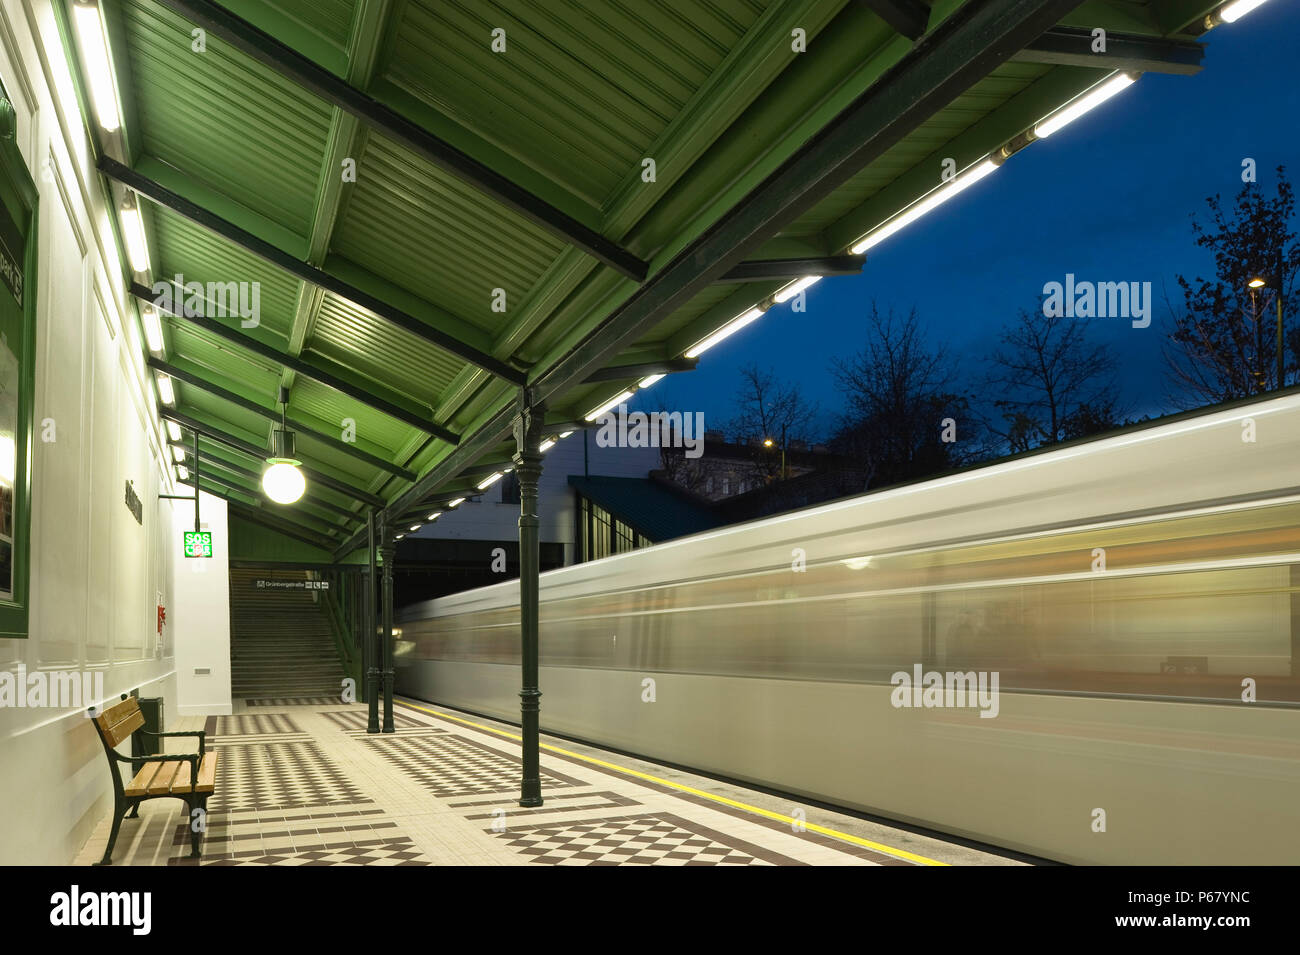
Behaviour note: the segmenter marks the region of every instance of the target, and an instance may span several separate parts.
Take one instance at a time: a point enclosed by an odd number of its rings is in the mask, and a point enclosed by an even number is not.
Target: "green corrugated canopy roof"
[[[653,372],[689,370],[693,346],[801,276],[861,267],[843,258],[860,238],[939,185],[945,157],[963,171],[990,157],[1011,164],[1037,122],[1119,71],[1191,73],[1200,68],[1200,37],[1217,5],[1198,0],[521,0],[99,0],[123,121],[115,133],[96,123],[84,50],[67,0],[56,0],[93,147],[115,204],[134,197],[147,234],[149,269],[122,268],[142,312],[160,280],[201,283],[201,315],[161,314],[162,340],[147,356],[156,375],[171,378],[176,403],[161,408],[191,468],[196,434],[202,485],[246,517],[344,556],[362,543],[366,512],[377,509],[399,533],[510,464],[512,420],[521,402],[544,404],[548,438],[578,427],[589,412]],[[305,499],[287,508],[267,501],[257,484],[283,388],[309,486]],[[258,323],[216,309],[211,288],[258,288]],[[1107,53],[1093,53],[1095,30],[1107,30]],[[736,281],[748,264],[770,277]]]

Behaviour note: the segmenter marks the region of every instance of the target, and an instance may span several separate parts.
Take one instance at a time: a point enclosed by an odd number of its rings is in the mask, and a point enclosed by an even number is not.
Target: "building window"
[[[643,547],[650,546],[653,542],[597,504],[579,495],[578,561],[596,560],[614,554],[624,553]]]

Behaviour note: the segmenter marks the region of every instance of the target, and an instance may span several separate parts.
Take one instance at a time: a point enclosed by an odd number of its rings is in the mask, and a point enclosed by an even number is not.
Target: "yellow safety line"
[[[793,817],[701,790],[549,744],[539,743],[542,749],[615,771],[787,824],[797,824],[805,829],[915,863],[933,866],[945,866],[949,864],[812,823],[797,820]],[[401,705],[517,741],[523,741],[521,736],[450,714],[436,711],[401,700],[395,700]]]

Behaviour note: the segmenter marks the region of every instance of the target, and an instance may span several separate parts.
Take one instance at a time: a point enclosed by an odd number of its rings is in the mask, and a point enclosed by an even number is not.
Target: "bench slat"
[[[147,762],[124,789],[124,794],[129,797],[145,795],[148,791],[149,784],[163,764],[156,762]]]
[[[134,697],[129,697],[105,709],[96,719],[101,729],[107,730],[115,724],[123,721],[133,712],[139,709],[138,700]]]
[[[192,768],[190,763],[187,762],[177,763],[178,768],[170,788],[171,794],[189,794],[191,791],[191,778]]]
[[[214,793],[218,757],[216,752],[209,750],[204,756],[200,765],[197,785],[195,791],[199,793]]]
[[[164,795],[170,792],[171,785],[176,773],[178,764],[174,762],[159,763],[160,769],[147,790],[147,795]]]
[[[144,726],[145,721],[142,713],[137,708],[133,713],[128,715],[123,719],[110,727],[101,730],[110,748],[115,747],[137,730]]]

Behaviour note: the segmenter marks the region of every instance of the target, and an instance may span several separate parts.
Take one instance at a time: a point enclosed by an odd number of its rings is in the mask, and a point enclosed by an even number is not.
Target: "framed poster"
[[[16,112],[0,84],[0,638],[27,637],[30,594],[30,546],[35,329],[35,294],[37,189],[16,144]]]

